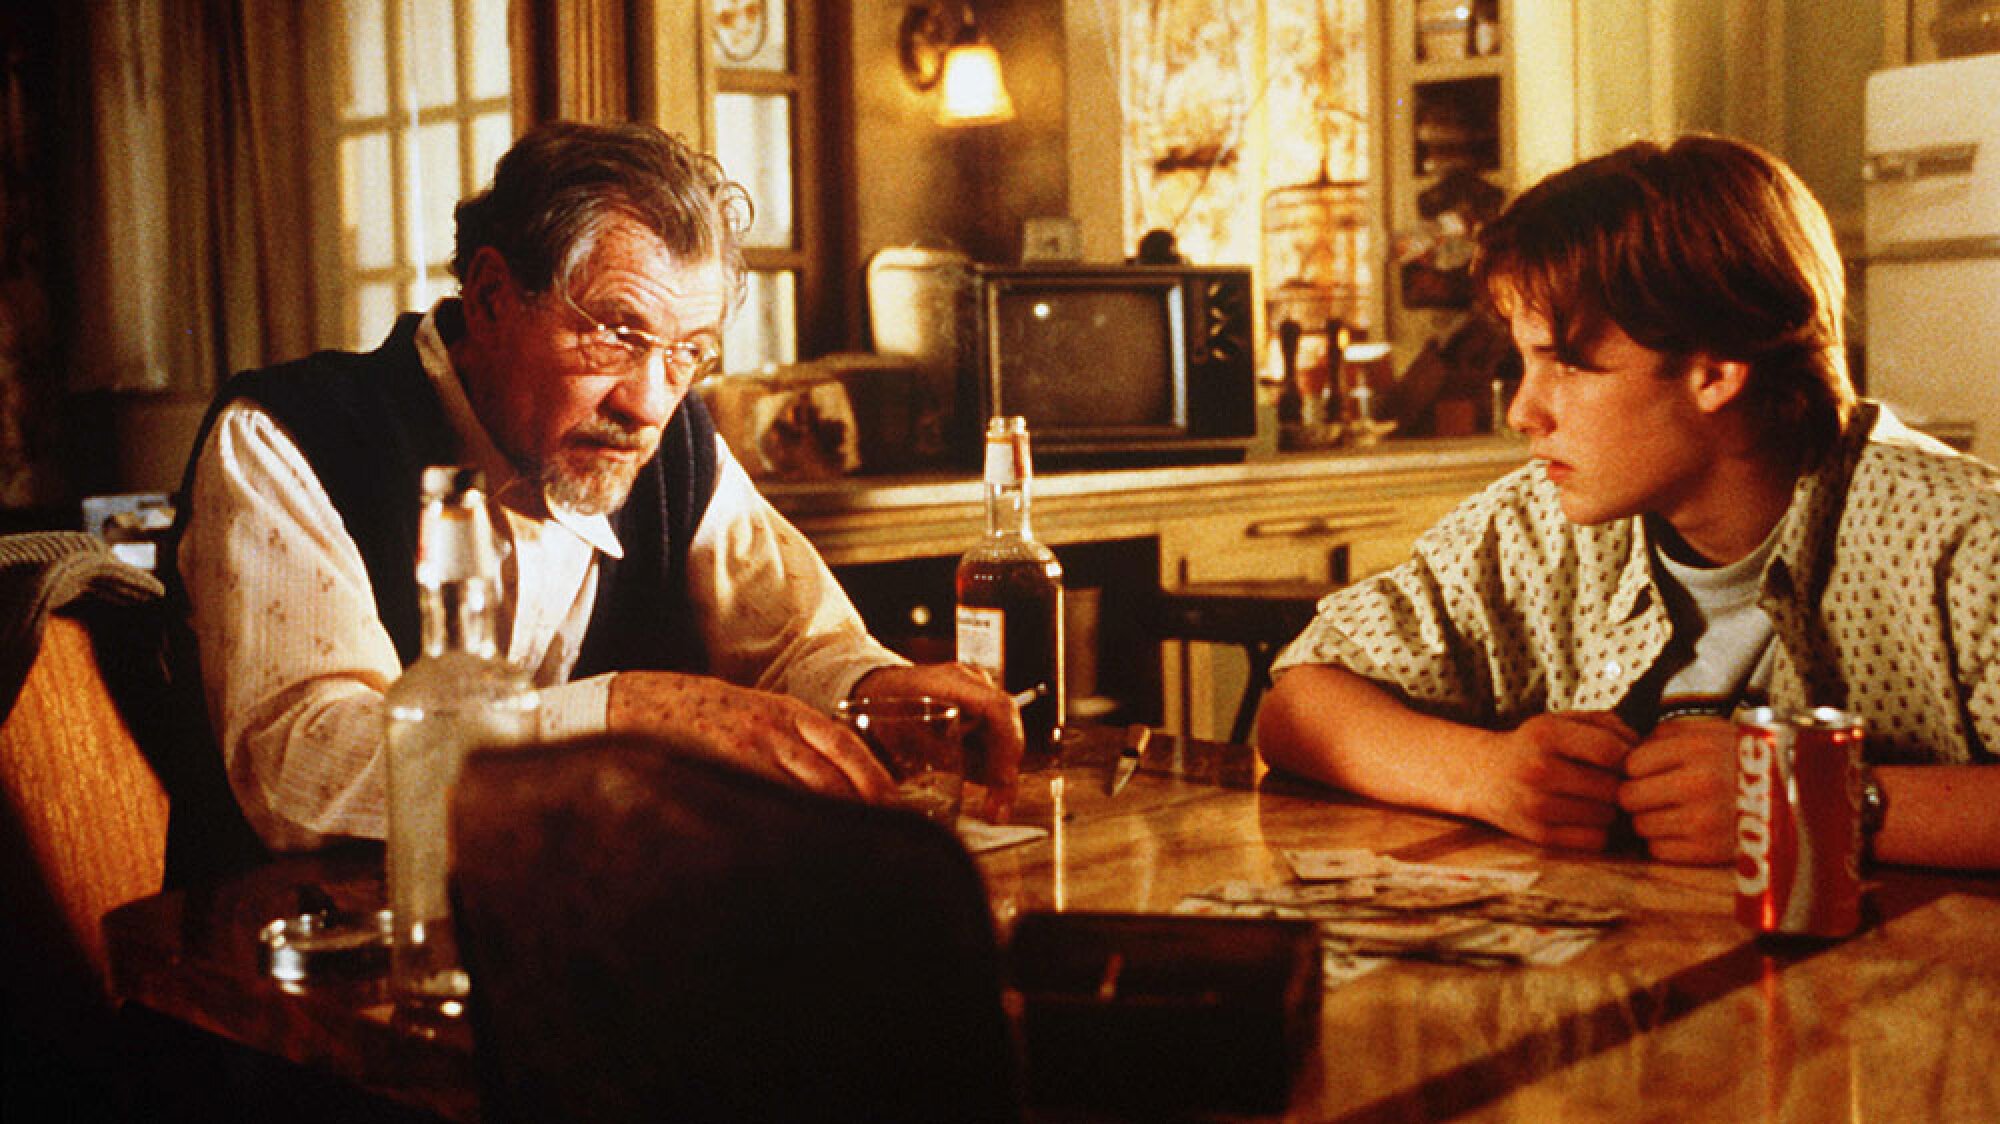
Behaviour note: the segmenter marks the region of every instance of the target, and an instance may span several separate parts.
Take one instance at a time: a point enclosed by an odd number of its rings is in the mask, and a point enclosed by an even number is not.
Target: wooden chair
[[[101,918],[115,906],[162,889],[165,876],[170,801],[134,730],[141,702],[115,686],[144,652],[158,658],[159,585],[151,576],[113,560],[102,543],[83,534],[0,535],[0,840],[0,965],[8,1008],[8,1114],[23,1119],[115,1119],[137,1104],[128,1048],[113,1003]]]
[[[62,979],[102,998],[110,991],[100,920],[110,908],[161,889],[165,875],[169,804],[167,793],[136,737],[133,724],[105,672],[106,663],[127,665],[150,633],[157,654],[159,586],[149,575],[114,561],[94,539],[9,535],[7,546],[47,545],[54,551],[45,564],[22,560],[9,580],[18,597],[8,599],[37,619],[8,622],[21,628],[15,658],[32,656],[0,728],[0,790],[4,792],[5,899],[36,959],[9,961],[9,977],[34,976],[44,986]],[[69,590],[53,592],[54,602],[27,606],[30,586],[60,568],[77,575]]]
[[[470,1013],[486,1121],[595,1120],[1006,1121],[1019,1115],[1018,1066],[1001,1004],[998,953],[981,876],[951,833],[910,813],[813,795],[645,738],[603,736],[563,745],[472,754],[455,789],[452,810],[454,919],[472,986]]]
[[[1155,612],[1149,615],[1159,639],[1238,645],[1246,652],[1250,670],[1233,719],[1230,741],[1247,743],[1262,694],[1271,684],[1270,666],[1283,646],[1299,634],[1314,615],[1317,601],[1335,587],[1332,583],[1285,580],[1248,580],[1233,582],[1195,583],[1160,591]]]

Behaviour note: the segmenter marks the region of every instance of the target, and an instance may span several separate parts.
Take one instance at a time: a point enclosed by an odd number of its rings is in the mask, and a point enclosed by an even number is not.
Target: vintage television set
[[[1051,461],[1141,459],[1240,459],[1256,435],[1250,272],[1239,268],[1159,266],[1055,266],[982,267],[975,271],[977,322],[975,364],[960,386],[960,405],[975,432],[993,415],[1023,415],[1027,420],[1037,456]]]
[[[1029,424],[1038,465],[1073,466],[1240,460],[1256,437],[1252,278],[1247,267],[1048,264],[988,266],[921,256],[871,264],[870,295],[878,348],[924,355],[938,365],[939,393],[950,398],[950,445],[955,459],[976,466],[985,422],[994,415],[1021,414]]]

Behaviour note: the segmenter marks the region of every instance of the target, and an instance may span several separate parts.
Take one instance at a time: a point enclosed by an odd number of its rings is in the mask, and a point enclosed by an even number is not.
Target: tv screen
[[[1186,424],[1182,311],[1177,278],[1098,278],[1085,283],[1044,278],[997,280],[988,293],[991,337],[991,384],[997,391],[997,413],[1024,415],[1032,432],[1082,435],[1180,431]]]

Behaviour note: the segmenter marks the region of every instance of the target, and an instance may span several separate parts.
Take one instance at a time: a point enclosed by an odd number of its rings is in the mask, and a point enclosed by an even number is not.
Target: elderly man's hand
[[[626,671],[613,677],[608,700],[608,725],[611,730],[667,734],[688,740],[735,764],[821,792],[880,802],[894,794],[893,780],[858,735],[832,717],[788,696],[734,686],[716,678],[654,671]]]
[[[863,676],[849,693],[854,697],[927,695],[957,703],[966,722],[967,778],[988,788],[982,816],[995,823],[1008,819],[1018,790],[1019,766],[1026,740],[1017,708],[983,670],[961,663],[882,667]]]
[[[1723,718],[1681,718],[1662,723],[1624,759],[1628,779],[1619,789],[1618,800],[1656,859],[1673,863],[1712,864],[1730,861],[1735,853],[1735,726]]]

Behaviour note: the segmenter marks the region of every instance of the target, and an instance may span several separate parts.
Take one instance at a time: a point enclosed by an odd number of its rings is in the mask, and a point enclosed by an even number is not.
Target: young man
[[[458,206],[454,266],[461,294],[402,320],[373,354],[329,353],[236,377],[222,390],[188,473],[175,563],[232,789],[250,822],[270,847],[310,847],[330,837],[384,835],[383,692],[418,652],[413,560],[420,474],[426,463],[463,463],[483,468],[511,554],[506,654],[536,676],[545,737],[616,728],[663,732],[811,788],[877,799],[891,782],[860,740],[827,712],[848,693],[924,693],[958,700],[984,731],[984,773],[1001,812],[1010,797],[1022,741],[1012,703],[980,673],[960,665],[912,666],[876,644],[812,547],[759,496],[689,389],[714,363],[725,317],[739,292],[747,196],[713,161],[651,127],[558,124],[531,131],[500,160],[492,187]]]
[[[1747,701],[1845,708],[1867,724],[1874,853],[1884,860],[1969,868],[2000,863],[2000,497],[2000,473],[1903,427],[1876,404],[1856,402],[1844,364],[1842,268],[1823,212],[1791,171],[1754,147],[1715,137],[1687,137],[1666,148],[1640,142],[1556,174],[1524,194],[1481,234],[1478,283],[1510,326],[1525,372],[1507,418],[1529,441],[1534,461],[1471,499],[1420,539],[1413,558],[1397,569],[1334,594],[1278,662],[1278,680],[1259,717],[1259,744],[1271,764],[1381,799],[1469,816],[1540,843],[1597,850],[1625,819],[1657,859],[1691,863],[1724,862],[1734,855],[1732,707]]]

